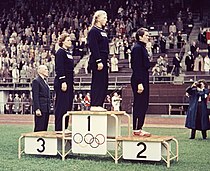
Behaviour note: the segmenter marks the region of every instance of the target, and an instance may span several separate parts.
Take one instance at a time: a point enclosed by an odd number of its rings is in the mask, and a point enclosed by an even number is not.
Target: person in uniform
[[[54,89],[56,94],[55,105],[55,131],[61,131],[62,129],[62,119],[63,115],[67,113],[67,111],[71,111],[72,109],[74,95],[73,92],[73,82],[74,76],[73,78],[74,72],[74,62],[72,54],[72,50],[69,49],[72,47],[72,43],[70,37],[68,33],[64,33],[62,34],[61,34],[58,41],[59,45],[59,48],[56,53],[55,60],[55,69],[56,75],[54,81]],[[65,129],[68,129],[69,117],[66,117],[65,124]]]
[[[146,111],[147,111],[149,102],[149,71],[148,73],[149,66],[149,62],[148,53],[146,47],[146,43],[148,42],[149,34],[147,29],[145,28],[141,28],[137,30],[136,35],[136,43],[132,49],[131,56],[131,66],[132,70],[131,83],[132,88],[134,97],[133,108],[133,135],[138,136],[150,136],[151,134],[147,132],[142,130],[142,128],[144,123]]]
[[[46,81],[45,80],[48,76],[49,73],[48,70],[47,66],[43,65],[40,65],[38,68],[37,73],[38,71],[38,77],[33,80],[32,83],[32,90],[33,106],[33,110],[35,114],[34,116],[35,123],[34,128],[34,132],[41,131],[47,131],[49,118],[50,106],[50,89]]]
[[[102,10],[97,10],[94,15],[92,22],[92,26],[88,34],[88,45],[90,49],[90,53],[91,52],[88,66],[88,70],[93,72],[92,73],[91,92],[91,106],[90,110],[95,110],[104,111],[103,105],[105,98],[107,94],[108,84],[108,64],[109,44],[107,34],[104,29],[105,26],[107,21],[107,14],[106,12]]]

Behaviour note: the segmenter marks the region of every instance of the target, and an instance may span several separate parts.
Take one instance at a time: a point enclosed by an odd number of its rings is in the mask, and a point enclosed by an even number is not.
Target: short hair
[[[136,37],[135,35],[137,41],[141,40],[139,38],[140,35],[142,38],[146,31],[147,33],[148,31],[148,29],[142,27],[138,29],[136,33]]]
[[[45,65],[39,65],[37,69],[37,73],[40,74],[44,73],[42,72],[48,67]]]
[[[201,79],[197,81],[200,85],[201,81],[203,83],[205,88],[209,87],[208,86],[207,81],[206,83],[205,79]]]
[[[65,32],[66,33],[63,33],[59,36],[58,41],[59,46],[62,47],[63,46],[63,42],[64,42],[66,38],[70,36],[69,34]]]

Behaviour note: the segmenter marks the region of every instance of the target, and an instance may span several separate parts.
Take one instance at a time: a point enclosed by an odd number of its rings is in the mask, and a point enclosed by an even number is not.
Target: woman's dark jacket
[[[210,125],[209,118],[207,111],[207,97],[209,93],[209,90],[207,89],[202,90],[204,91],[199,91],[198,92],[197,87],[188,87],[186,90],[190,97],[189,98],[189,106],[187,112],[186,122],[185,125],[187,128],[201,130],[206,130],[210,129]],[[198,102],[201,106],[201,111],[199,111],[197,110],[198,106]],[[200,125],[201,127],[202,128],[197,128],[197,125]],[[198,112],[200,112],[199,115],[200,118],[197,117]],[[201,123],[197,124],[198,120],[200,120]],[[199,102],[199,97],[202,100]]]

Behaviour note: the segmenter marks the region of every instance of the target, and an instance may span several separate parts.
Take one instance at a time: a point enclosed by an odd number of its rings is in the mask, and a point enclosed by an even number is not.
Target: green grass
[[[120,159],[118,164],[115,164],[111,157],[107,155],[107,156],[79,155],[73,155],[67,156],[66,160],[62,161],[60,156],[43,156],[29,155],[23,154],[20,160],[18,158],[18,139],[22,133],[31,132],[33,128],[31,126],[9,125],[0,125],[0,171],[67,171],[162,171],[166,170],[177,171],[209,171],[210,161],[210,138],[207,138],[207,140],[202,140],[200,131],[198,132],[195,140],[190,140],[188,139],[190,131],[187,129],[177,129],[155,128],[147,128],[146,130],[154,134],[159,135],[172,135],[176,137],[179,142],[179,162],[173,161],[171,163],[171,167],[168,169],[163,161],[159,162],[150,162],[132,161],[128,161]]]

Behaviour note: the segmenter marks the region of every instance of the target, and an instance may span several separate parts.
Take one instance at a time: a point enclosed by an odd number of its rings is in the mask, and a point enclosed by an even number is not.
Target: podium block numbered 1
[[[72,151],[73,153],[94,154],[98,154],[105,155],[107,152],[107,115],[89,115],[83,114],[85,115],[72,115]]]
[[[159,142],[145,142],[127,141],[123,141],[123,157],[124,159],[133,160],[143,160],[156,161],[160,161],[161,159],[161,143]]]
[[[25,137],[25,150],[24,150],[26,154],[30,154],[47,155],[57,155],[57,138],[53,138],[37,137]]]

